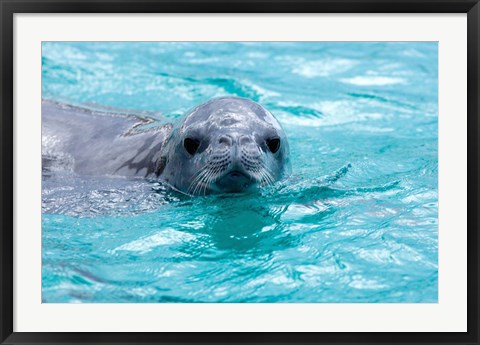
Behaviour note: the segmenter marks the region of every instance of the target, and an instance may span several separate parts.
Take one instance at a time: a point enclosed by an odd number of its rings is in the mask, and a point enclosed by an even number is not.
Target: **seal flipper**
[[[155,169],[155,173],[158,178],[161,175],[165,168],[167,163],[167,157],[163,156],[161,156],[159,160],[157,162]]]

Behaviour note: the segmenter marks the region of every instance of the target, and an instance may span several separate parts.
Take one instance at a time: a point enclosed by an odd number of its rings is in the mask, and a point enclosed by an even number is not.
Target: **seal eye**
[[[268,139],[266,142],[268,148],[272,153],[276,153],[280,147],[280,139],[278,138],[271,138],[273,139]]]
[[[190,138],[185,138],[184,141],[184,147],[186,150],[190,155],[194,155],[197,151],[199,147],[200,143],[198,140]]]

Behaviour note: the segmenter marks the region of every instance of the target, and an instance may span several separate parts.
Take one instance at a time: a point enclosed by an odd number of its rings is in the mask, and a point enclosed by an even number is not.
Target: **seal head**
[[[286,136],[280,124],[272,114],[256,102],[246,99],[234,97],[225,97],[211,100],[198,106],[188,113],[172,132],[167,142],[158,172],[158,176],[176,189],[191,195],[204,195],[214,193],[222,193],[254,191],[263,186],[272,184],[290,172],[289,148]]]

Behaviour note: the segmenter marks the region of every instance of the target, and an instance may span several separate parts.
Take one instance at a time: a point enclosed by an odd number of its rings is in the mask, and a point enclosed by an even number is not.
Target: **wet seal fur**
[[[258,103],[247,99],[235,97],[214,98],[196,107],[178,120],[175,125],[169,123],[156,125],[155,120],[148,116],[114,112],[102,112],[46,101],[42,101],[42,169],[69,169],[80,175],[113,175],[140,176],[159,179],[179,191],[191,195],[253,191],[263,186],[272,184],[290,173],[289,145],[285,134],[277,119]]]

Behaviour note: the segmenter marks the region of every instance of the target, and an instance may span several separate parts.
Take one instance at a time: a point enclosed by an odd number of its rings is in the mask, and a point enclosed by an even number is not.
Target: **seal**
[[[154,178],[164,182],[174,189],[189,195],[200,195],[254,191],[264,186],[273,184],[290,173],[289,145],[285,133],[277,119],[261,105],[251,100],[237,97],[223,97],[210,100],[194,108],[175,123],[160,123],[148,116],[118,112],[102,112],[46,101],[42,101],[42,161],[44,169],[68,169],[82,175],[121,175]]]

